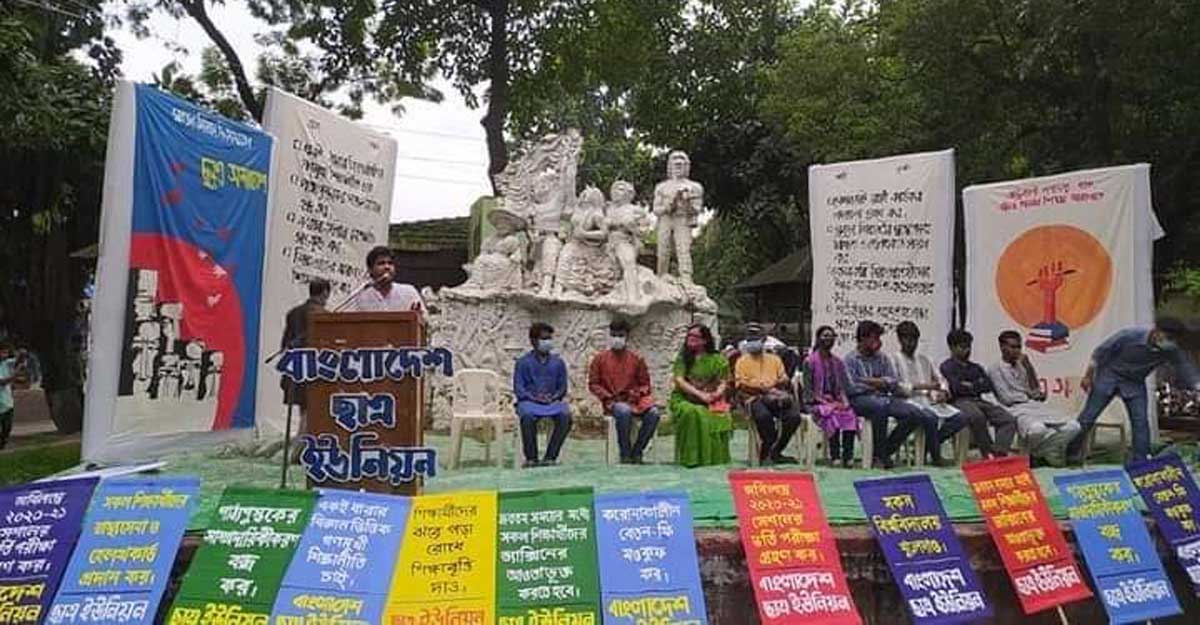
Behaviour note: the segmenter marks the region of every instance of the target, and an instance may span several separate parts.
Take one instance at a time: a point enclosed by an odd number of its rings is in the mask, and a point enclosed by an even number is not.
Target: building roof
[[[466,250],[468,246],[468,236],[470,217],[461,217],[394,223],[389,226],[389,246],[398,251],[421,251]]]
[[[812,274],[812,267],[811,248],[803,247],[746,279],[734,286],[734,290],[751,290],[763,287],[776,285],[811,282]]]

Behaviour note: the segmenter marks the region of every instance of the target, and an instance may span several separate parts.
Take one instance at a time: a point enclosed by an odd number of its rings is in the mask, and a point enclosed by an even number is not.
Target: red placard
[[[1025,457],[1014,456],[970,463],[963,466],[963,470],[1025,612],[1031,614],[1063,604],[1091,597],[1092,593],[1088,587],[1058,525],[1053,518]]]
[[[758,471],[738,471],[729,474],[743,544],[761,621],[765,625],[817,624],[826,625],[862,625],[862,620],[850,594],[835,542],[820,502],[811,474]]]

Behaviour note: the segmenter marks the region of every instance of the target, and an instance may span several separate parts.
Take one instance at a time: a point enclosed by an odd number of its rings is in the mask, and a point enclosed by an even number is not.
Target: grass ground
[[[0,452],[0,486],[14,485],[48,476],[78,465],[80,460],[80,444],[77,440],[39,445],[23,445],[16,449]]]

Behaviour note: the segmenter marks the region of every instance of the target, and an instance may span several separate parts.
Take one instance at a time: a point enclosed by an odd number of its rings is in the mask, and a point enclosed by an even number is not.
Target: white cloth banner
[[[874,320],[885,327],[884,348],[888,353],[899,350],[893,329],[904,320],[914,321],[921,331],[920,351],[938,364],[948,353],[944,339],[951,326],[953,302],[952,276],[954,207],[954,151],[948,150],[871,160],[812,166],[809,171],[809,199],[813,266],[812,297],[813,329],[829,324],[839,333],[839,352],[854,350],[855,325],[862,320]]]
[[[391,137],[365,128],[323,108],[273,88],[267,91],[263,127],[277,138],[279,147],[273,164],[274,186],[263,287],[262,318],[260,341],[265,355],[273,354],[280,347],[286,312],[308,298],[308,282],[319,277],[332,282],[331,307],[342,301],[366,281],[365,255],[375,245],[386,245],[394,182],[397,144]],[[256,424],[264,437],[282,434],[286,415],[278,374],[271,365],[259,368]]]
[[[973,358],[987,367],[999,360],[998,333],[1009,329],[1020,332],[1028,355],[1040,377],[1050,405],[1070,415],[1077,415],[1086,397],[1078,385],[1095,347],[1112,333],[1129,326],[1153,324],[1152,241],[1162,236],[1150,199],[1149,165],[1139,164],[968,187],[963,192],[966,240],[968,326],[976,336]],[[1109,422],[1123,419],[1124,407],[1116,400],[1102,418]]]

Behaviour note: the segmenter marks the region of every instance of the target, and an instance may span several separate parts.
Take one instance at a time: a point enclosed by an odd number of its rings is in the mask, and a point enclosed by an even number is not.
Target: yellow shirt
[[[744,354],[737,359],[735,367],[735,380],[738,388],[752,388],[767,389],[775,386],[786,377],[784,364],[779,356],[769,353],[765,353],[760,356]]]

